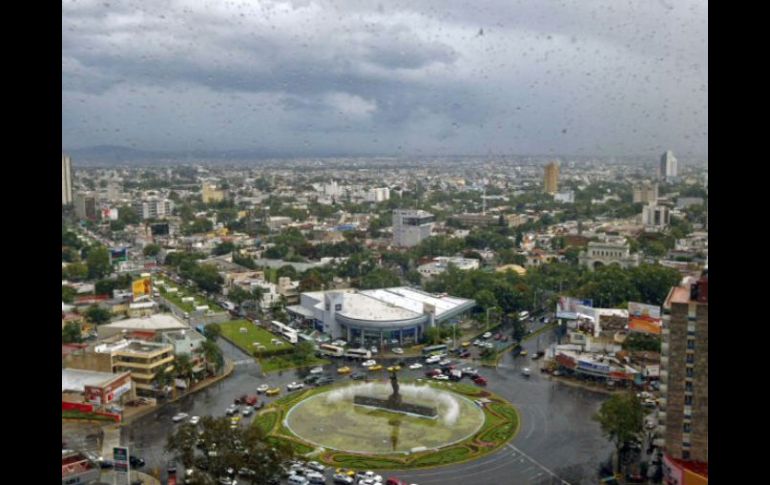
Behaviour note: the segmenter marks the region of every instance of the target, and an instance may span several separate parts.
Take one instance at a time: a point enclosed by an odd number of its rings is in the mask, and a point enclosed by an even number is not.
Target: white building
[[[638,254],[631,254],[629,245],[624,238],[608,238],[603,241],[598,242],[594,241],[588,243],[587,249],[579,254],[579,263],[593,270],[603,265],[613,264],[617,264],[624,268],[639,266],[640,258]]]
[[[658,199],[658,184],[646,182],[640,185],[633,187],[633,203],[656,203]]]
[[[672,151],[669,150],[664,153],[661,158],[658,170],[658,176],[660,180],[671,181],[677,177],[678,171],[678,164],[677,160],[674,156]]]
[[[412,247],[418,244],[423,240],[431,236],[432,231],[435,219],[434,215],[422,210],[393,210],[393,241],[394,245],[404,247]]]
[[[479,268],[479,260],[471,258],[451,257],[437,257],[431,262],[420,266],[416,269],[423,277],[430,278],[446,271],[450,264],[455,266],[460,270],[470,270]]]
[[[648,228],[663,229],[670,223],[670,212],[668,207],[651,203],[643,207],[642,216],[642,224]]]
[[[62,155],[62,205],[72,204],[73,200],[72,191],[72,185],[71,160],[69,156]]]
[[[388,187],[381,188],[373,188],[368,191],[367,196],[368,201],[377,203],[389,200],[390,198],[390,192]]]
[[[154,196],[138,201],[136,201],[131,205],[139,217],[144,220],[149,219],[159,219],[167,217],[171,215],[175,204],[169,199]]]
[[[572,204],[575,200],[575,196],[574,191],[564,191],[566,192],[561,192],[554,194],[554,201],[563,203]]]

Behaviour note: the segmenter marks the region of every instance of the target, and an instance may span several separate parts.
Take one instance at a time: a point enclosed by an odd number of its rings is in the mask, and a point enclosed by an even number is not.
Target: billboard
[[[128,261],[127,248],[110,248],[110,259],[111,263],[115,263],[124,261]]]
[[[628,326],[629,330],[644,333],[660,335],[662,330],[662,324],[660,307],[658,306],[629,302],[628,305]]]
[[[557,318],[570,319],[578,319],[578,306],[589,307],[593,306],[592,300],[583,300],[570,297],[560,297],[557,303],[556,316]]]
[[[132,283],[132,291],[134,300],[142,296],[151,294],[151,278],[143,278],[136,280]]]

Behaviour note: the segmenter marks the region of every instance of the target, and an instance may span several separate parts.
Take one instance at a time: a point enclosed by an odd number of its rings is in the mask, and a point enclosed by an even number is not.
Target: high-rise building
[[[62,205],[73,204],[72,185],[72,177],[71,158],[62,154]]]
[[[132,205],[134,210],[140,218],[144,220],[149,219],[162,219],[171,215],[175,204],[169,199],[153,196],[151,196],[143,200],[135,201]]]
[[[92,192],[80,192],[75,194],[73,201],[75,215],[81,219],[96,220],[98,216],[96,195]]]
[[[686,278],[681,285],[671,289],[664,304],[660,375],[662,396],[659,416],[659,431],[662,435],[664,451],[670,468],[685,462],[708,463],[708,277],[706,269],[696,282],[692,277]]]
[[[642,224],[649,228],[662,229],[669,225],[670,221],[670,212],[668,207],[651,203],[644,206],[642,210]]]
[[[216,184],[203,183],[201,193],[203,203],[207,203],[220,202],[226,197],[225,191],[217,188]]]
[[[653,203],[657,202],[658,196],[658,184],[656,183],[645,182],[641,184],[633,187],[633,203]]]
[[[426,238],[430,237],[435,219],[434,215],[422,210],[393,210],[393,239],[394,245],[402,247],[411,247],[416,245]]]
[[[388,187],[384,187],[380,188],[373,188],[368,191],[367,196],[368,201],[377,203],[389,200],[390,198],[390,191]]]
[[[658,170],[658,178],[665,181],[673,181],[677,177],[678,171],[678,164],[677,160],[674,156],[672,151],[668,150],[661,157],[661,158]]]
[[[555,194],[558,190],[559,166],[557,162],[552,162],[545,166],[544,187],[544,192],[550,194]]]

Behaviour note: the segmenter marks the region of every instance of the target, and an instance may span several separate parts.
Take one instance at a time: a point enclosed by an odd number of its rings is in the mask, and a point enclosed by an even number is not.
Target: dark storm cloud
[[[669,147],[676,151],[707,154],[707,9],[699,2],[596,2],[374,2],[358,1],[248,2],[241,5],[191,1],[114,3],[77,1],[63,3],[62,36],[63,135],[65,147],[105,144],[125,144],[142,148],[182,150],[205,143],[210,150],[260,146],[283,149],[297,143],[307,154],[330,145],[356,152],[410,153],[527,153],[653,153]]]

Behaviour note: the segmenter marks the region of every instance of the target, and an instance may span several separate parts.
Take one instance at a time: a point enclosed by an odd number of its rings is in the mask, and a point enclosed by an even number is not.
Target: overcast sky
[[[118,145],[147,150],[267,150],[309,154],[336,152],[398,155],[499,154],[657,155],[670,148],[678,156],[707,157],[708,116],[707,1],[699,0],[452,1],[448,0],[369,1],[365,0],[230,1],[157,0],[117,1],[62,0],[62,117],[64,150],[97,145]]]

